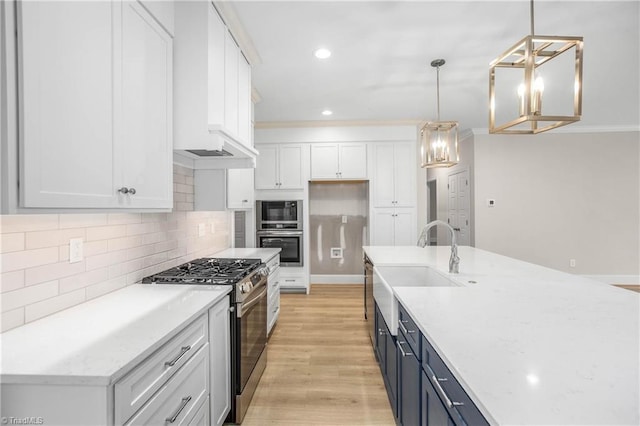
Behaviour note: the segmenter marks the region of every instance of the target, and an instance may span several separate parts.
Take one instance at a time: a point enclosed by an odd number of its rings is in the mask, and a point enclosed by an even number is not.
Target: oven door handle
[[[296,236],[301,236],[303,235],[303,231],[257,231],[257,235],[259,236],[266,237],[272,237],[291,236],[298,237]]]
[[[241,315],[242,317],[242,313],[249,309],[259,302],[262,297],[266,296],[267,290],[266,286],[258,295],[247,302],[243,302],[241,309]]]

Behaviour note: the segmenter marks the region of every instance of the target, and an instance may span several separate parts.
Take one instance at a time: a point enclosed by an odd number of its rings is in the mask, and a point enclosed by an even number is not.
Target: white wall
[[[572,273],[595,275],[639,275],[640,197],[640,132],[632,132],[564,134],[550,132],[532,136],[476,135],[474,139],[475,161],[475,224],[476,247]],[[496,200],[496,206],[489,209],[484,201],[490,197]],[[576,259],[576,268],[569,267],[570,259]]]

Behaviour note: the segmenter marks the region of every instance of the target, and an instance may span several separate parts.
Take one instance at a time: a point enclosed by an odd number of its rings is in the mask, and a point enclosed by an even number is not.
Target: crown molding
[[[238,44],[242,52],[249,63],[252,67],[263,62],[252,40],[238,16],[232,1],[212,1],[215,7],[232,34],[234,39]]]
[[[334,120],[326,121],[302,121],[256,122],[254,127],[257,129],[293,128],[308,127],[333,127],[356,126],[418,126],[421,121],[419,120],[348,120],[342,121]]]

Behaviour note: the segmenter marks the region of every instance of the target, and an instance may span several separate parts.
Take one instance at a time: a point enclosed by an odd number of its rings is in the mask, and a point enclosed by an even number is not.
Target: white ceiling
[[[432,59],[443,58],[447,61],[440,74],[441,120],[458,120],[461,128],[487,129],[488,125],[488,65],[498,55],[530,33],[529,1],[523,0],[498,1],[236,1],[232,3],[236,14],[259,54],[260,60],[253,63],[253,84],[262,97],[255,110],[255,122],[409,120],[436,119],[436,70],[429,65]],[[640,1],[539,1],[535,3],[535,33],[543,35],[584,36],[584,84],[582,121],[570,127],[597,128],[637,128],[640,124],[639,67]],[[329,47],[333,53],[329,60],[319,61],[311,53],[319,46]],[[327,107],[335,113],[330,117],[324,117],[319,113]]]

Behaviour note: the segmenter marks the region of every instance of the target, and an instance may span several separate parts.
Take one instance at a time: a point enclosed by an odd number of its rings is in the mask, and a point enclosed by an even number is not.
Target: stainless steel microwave
[[[256,203],[256,231],[287,230],[303,230],[303,221],[302,200],[258,200]]]

